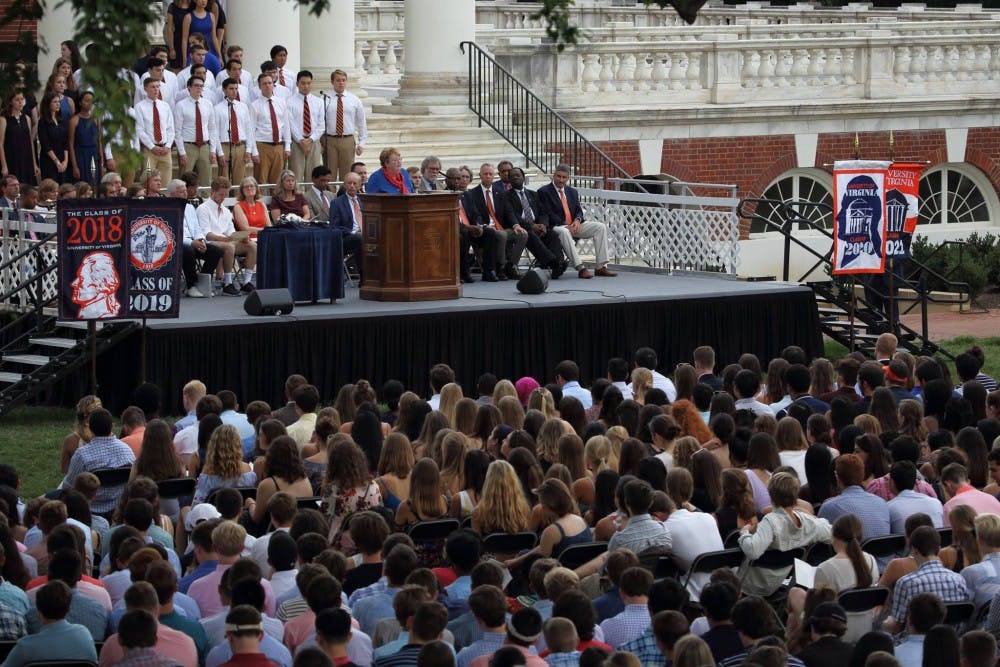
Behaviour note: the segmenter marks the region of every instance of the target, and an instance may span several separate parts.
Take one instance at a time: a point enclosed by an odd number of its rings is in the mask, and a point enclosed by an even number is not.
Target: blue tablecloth
[[[314,302],[325,299],[344,298],[344,263],[341,230],[331,227],[303,227],[294,229],[267,228],[258,233],[257,288],[264,289],[288,288],[294,302]]]

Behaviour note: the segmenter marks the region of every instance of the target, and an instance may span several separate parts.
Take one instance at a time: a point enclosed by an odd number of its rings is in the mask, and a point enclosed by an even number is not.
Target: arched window
[[[975,167],[964,163],[947,163],[937,165],[925,172],[920,181],[918,224],[938,224],[971,223],[978,224],[989,223],[994,220],[1000,207],[995,189],[983,173]]]
[[[823,170],[811,168],[789,170],[772,182],[764,191],[762,198],[778,200],[786,202],[795,201],[819,202],[829,206],[833,205],[832,190],[832,176]],[[830,210],[817,207],[798,207],[796,211],[813,222],[829,229],[832,225]],[[784,213],[775,206],[763,205],[757,207],[758,215],[779,224],[784,221]],[[776,228],[757,221],[751,221],[750,233],[777,232]],[[799,224],[800,229],[811,229],[807,224]]]

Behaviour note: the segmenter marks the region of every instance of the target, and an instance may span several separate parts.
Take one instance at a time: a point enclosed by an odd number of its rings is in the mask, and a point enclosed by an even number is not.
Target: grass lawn
[[[21,474],[22,497],[33,497],[52,489],[60,482],[59,457],[63,438],[73,429],[74,413],[73,409],[42,407],[25,407],[0,420],[0,450],[3,462],[14,465]],[[981,338],[959,337],[940,344],[954,354],[962,351],[974,344],[979,344],[984,350],[986,361],[985,372],[995,378],[1000,377],[1000,337]],[[825,344],[825,356],[834,361],[846,355],[846,348],[828,339]]]

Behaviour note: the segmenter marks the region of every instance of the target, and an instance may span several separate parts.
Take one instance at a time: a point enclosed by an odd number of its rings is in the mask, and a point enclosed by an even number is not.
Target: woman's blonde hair
[[[388,434],[382,445],[377,471],[379,475],[392,474],[402,480],[407,478],[410,474],[414,465],[414,459],[412,446],[407,436],[399,431]]]
[[[558,441],[566,432],[566,427],[567,423],[557,417],[548,419],[540,427],[536,437],[536,447],[537,457],[540,462],[545,462],[548,464],[559,462],[558,447]]]
[[[291,176],[294,178],[297,178],[295,172],[289,169],[286,169],[280,172],[278,181],[276,185],[279,193],[284,191],[283,182],[286,177]],[[295,191],[295,187],[293,187],[293,192]]]
[[[528,410],[534,409],[538,410],[544,414],[546,419],[559,418],[559,413],[555,406],[553,397],[550,391],[543,387],[537,387],[530,394],[528,400]]]
[[[690,462],[695,452],[702,448],[696,437],[688,435],[675,439],[673,455],[675,466],[685,468],[689,467]]]
[[[507,396],[517,398],[517,393],[514,385],[509,379],[500,379],[495,386],[492,397],[493,399],[493,404],[499,407],[500,400]]]
[[[633,395],[633,400],[641,404],[645,403],[645,393],[652,387],[653,381],[652,373],[649,369],[642,367],[636,367],[631,374]]]
[[[880,421],[877,418],[870,414],[861,414],[856,416],[853,423],[861,429],[864,434],[874,435],[876,436],[880,435],[882,430]]]
[[[76,421],[74,431],[81,439],[84,442],[88,442],[94,437],[89,427],[89,418],[92,413],[103,407],[100,398],[94,395],[84,395],[78,402],[76,406]]]
[[[440,401],[438,410],[444,414],[447,418],[450,426],[454,428],[455,409],[457,404],[464,396],[461,387],[457,383],[451,382],[444,385],[440,393]]]
[[[611,440],[607,437],[598,435],[590,438],[587,442],[584,449],[584,456],[587,464],[595,476],[599,473],[605,470],[617,470],[618,466],[618,459],[614,455],[612,448]]]
[[[411,482],[409,500],[414,514],[418,517],[437,517],[440,511],[442,494],[441,489],[441,476],[437,464],[431,459],[425,457],[416,463],[414,467]]]
[[[222,424],[212,433],[207,450],[205,464],[202,472],[206,474],[213,474],[223,479],[236,479],[242,474],[242,442],[238,431],[234,425],[228,424]]]
[[[977,564],[982,560],[982,556],[977,539],[976,530],[977,511],[968,504],[954,506],[948,513],[949,523],[953,531],[953,545],[963,553],[965,566]]]
[[[615,461],[619,461],[621,456],[622,443],[629,438],[628,430],[623,426],[617,425],[608,429],[605,435],[611,443],[611,458]]]
[[[439,454],[441,459],[439,468],[444,488],[450,488],[451,479],[459,479],[458,489],[464,488],[464,461],[467,450],[467,441],[464,435],[456,431],[449,431],[441,441]]]
[[[922,444],[926,442],[929,434],[928,430],[924,424],[924,412],[922,403],[914,399],[905,399],[899,402],[898,410],[899,422],[899,433],[914,438],[917,442]]]
[[[809,448],[808,442],[803,431],[801,423],[793,417],[787,416],[779,420],[774,437],[779,451],[803,451]]]
[[[474,522],[483,527],[483,532],[503,532],[510,533],[521,532],[527,529],[531,511],[523,492],[520,481],[513,467],[505,460],[492,461],[488,467],[480,500],[473,511]]]
[[[687,635],[680,638],[675,644],[672,663],[673,667],[702,667],[716,662],[708,645],[702,638],[696,635]]]
[[[465,397],[457,402],[455,406],[454,421],[454,428],[467,437],[476,435],[475,429],[477,416],[479,407],[473,399]]]
[[[380,152],[379,156],[379,160],[382,167],[385,167],[392,155],[395,154],[396,156],[401,158],[401,154],[399,150],[394,147],[386,147]]]
[[[502,417],[502,423],[509,425],[515,430],[522,429],[524,424],[524,410],[519,401],[516,396],[506,396],[501,399],[497,405]]]

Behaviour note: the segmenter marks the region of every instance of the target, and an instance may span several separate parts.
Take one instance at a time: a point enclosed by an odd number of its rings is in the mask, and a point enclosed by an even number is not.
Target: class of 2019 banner
[[[182,229],[185,200],[156,197],[145,199],[129,199],[121,198],[60,200],[57,206],[59,266],[59,319],[67,320],[163,318],[177,318],[181,280]]]
[[[889,162],[853,160],[835,162],[833,175],[834,197],[834,227],[832,275],[879,273],[884,271],[886,252],[885,220],[886,216],[885,185]]]

